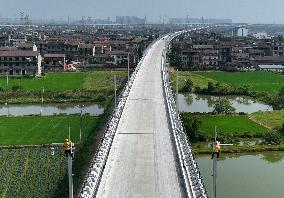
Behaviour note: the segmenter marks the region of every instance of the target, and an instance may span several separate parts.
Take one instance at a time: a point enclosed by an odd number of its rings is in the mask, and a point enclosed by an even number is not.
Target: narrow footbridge
[[[183,126],[176,108],[176,105],[168,73],[165,68],[167,50],[170,41],[180,34],[186,33],[182,31],[167,35],[157,40],[147,49],[137,67],[123,91],[119,99],[117,106],[109,122],[100,146],[91,164],[80,192],[79,197],[86,198],[94,197],[105,198],[114,198],[118,197],[125,198],[144,198],[173,197],[208,198],[207,194],[196,162],[191,149],[191,145],[184,132]]]

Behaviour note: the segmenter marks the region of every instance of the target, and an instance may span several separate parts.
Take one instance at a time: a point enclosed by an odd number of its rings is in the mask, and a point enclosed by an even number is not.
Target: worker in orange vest
[[[71,151],[72,142],[67,139],[65,139],[64,144],[64,148],[66,157],[68,157],[68,153],[72,158],[73,160],[73,155]]]
[[[215,154],[217,155],[217,157],[218,159],[221,151],[220,143],[221,142],[217,141],[215,143],[214,151],[213,151],[211,159],[213,159]]]

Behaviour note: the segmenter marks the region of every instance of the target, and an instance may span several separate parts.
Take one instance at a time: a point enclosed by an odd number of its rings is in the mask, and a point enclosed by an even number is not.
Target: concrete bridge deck
[[[166,44],[164,40],[160,40],[154,44],[147,54],[135,79],[119,123],[98,190],[97,197],[108,198],[123,197],[123,198],[132,197],[139,197],[143,198],[160,197],[185,197],[186,194],[182,178],[177,163],[176,153],[170,130],[163,91],[161,63],[162,51]]]

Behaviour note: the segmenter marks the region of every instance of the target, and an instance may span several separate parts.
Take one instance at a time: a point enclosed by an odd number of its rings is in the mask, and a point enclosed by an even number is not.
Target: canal
[[[215,101],[221,98],[224,98],[230,101],[230,102],[237,112],[251,113],[259,111],[272,111],[273,109],[272,107],[266,104],[259,102],[252,98],[245,96],[216,96],[197,94],[179,94],[178,97],[178,107],[181,112],[189,112],[193,113],[196,112],[205,113],[212,112],[214,108],[213,108]]]
[[[271,198],[284,197],[284,190],[283,186],[284,174],[284,152],[263,152],[258,154],[244,154],[240,155],[234,154],[221,154],[221,158],[218,162],[217,191],[217,198]],[[212,197],[213,188],[212,168],[212,161],[209,155],[198,155],[197,160],[209,197]]]
[[[62,103],[57,104],[43,104],[45,105],[37,104],[22,104],[4,105],[0,105],[0,116],[7,115],[17,116],[30,115],[42,114],[43,115],[64,114],[79,114],[81,111],[80,104],[76,103]],[[104,108],[97,104],[91,103],[85,103],[83,108],[82,109],[84,114],[97,115],[104,113]]]

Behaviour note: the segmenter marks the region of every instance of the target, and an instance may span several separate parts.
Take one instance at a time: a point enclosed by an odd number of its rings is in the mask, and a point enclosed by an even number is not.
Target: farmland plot
[[[51,155],[50,148],[22,148],[18,149],[0,149],[0,197],[57,197],[58,195],[65,187],[62,182],[66,176],[67,170],[67,161],[64,155],[62,148],[56,148],[53,156]]]

